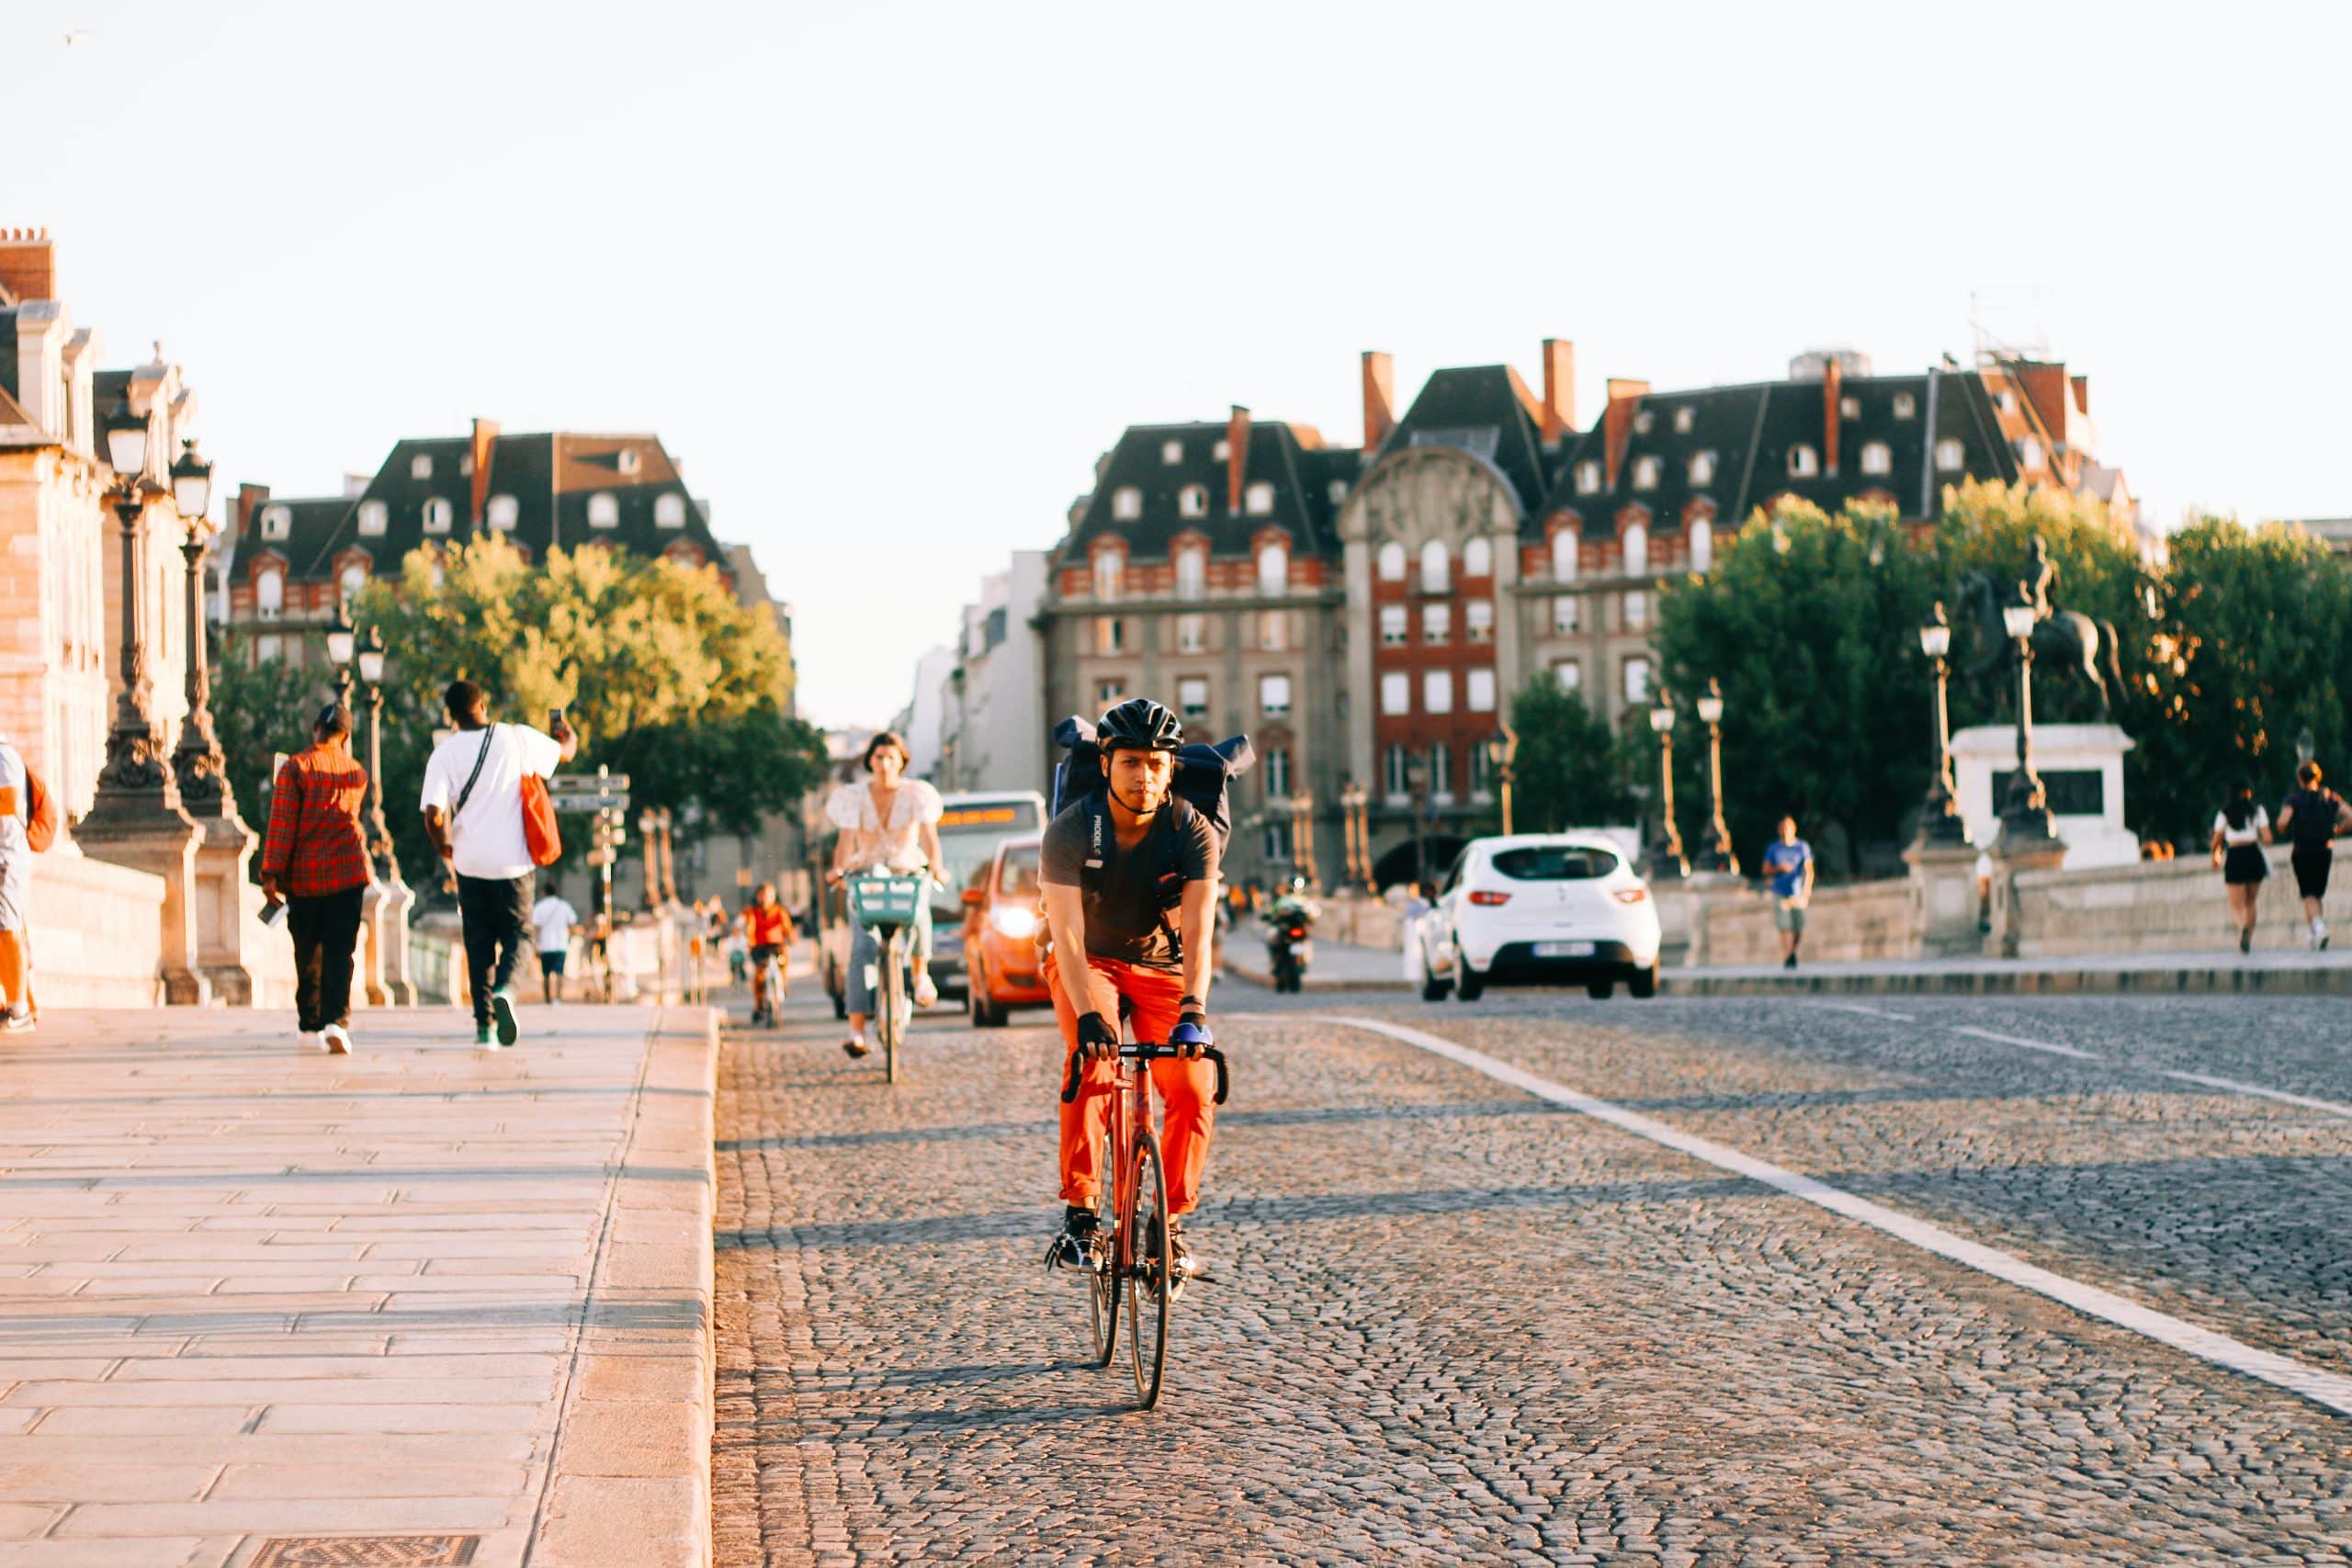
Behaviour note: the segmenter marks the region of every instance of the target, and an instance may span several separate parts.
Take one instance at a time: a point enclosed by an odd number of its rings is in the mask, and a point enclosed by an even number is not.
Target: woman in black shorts
[[[2234,784],[2214,823],[2211,843],[2212,861],[2222,869],[2231,912],[2240,930],[2239,945],[2242,954],[2249,952],[2256,922],[2261,886],[2269,874],[2265,846],[2271,844],[2273,837],[2267,813],[2254,802],[2252,785],[2241,783]]]
[[[2290,857],[2306,922],[2304,945],[2314,950],[2324,950],[2329,941],[2324,912],[2334,853],[2331,840],[2340,831],[2352,827],[2352,807],[2322,784],[2322,771],[2316,761],[2305,761],[2297,771],[2298,788],[2288,795],[2277,820],[2276,830],[2289,839],[2292,846]]]

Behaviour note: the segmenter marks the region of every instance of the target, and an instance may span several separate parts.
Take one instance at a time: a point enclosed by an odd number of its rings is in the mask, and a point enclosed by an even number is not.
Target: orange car
[[[1051,1006],[1039,960],[1042,920],[1038,875],[1042,837],[1035,835],[1004,840],[974,884],[964,890],[964,948],[968,973],[967,1007],[971,1024],[982,1028],[1002,1027],[1011,1008]]]

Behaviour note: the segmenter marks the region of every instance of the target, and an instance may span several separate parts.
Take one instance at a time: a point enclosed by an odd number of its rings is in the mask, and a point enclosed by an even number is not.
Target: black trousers
[[[296,956],[298,1028],[306,1032],[317,1032],[330,1024],[348,1024],[356,945],[361,921],[365,886],[326,895],[288,897],[287,920]]]
[[[528,873],[512,879],[474,878],[459,874],[456,877],[474,1018],[477,1028],[487,1026],[492,1020],[491,991],[509,986],[527,941],[528,915],[534,901],[535,874]]]

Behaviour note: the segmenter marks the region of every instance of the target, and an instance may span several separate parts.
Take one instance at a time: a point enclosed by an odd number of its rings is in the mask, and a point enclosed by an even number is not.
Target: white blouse
[[[838,785],[829,799],[826,813],[829,823],[841,829],[851,844],[843,867],[852,874],[876,867],[909,874],[927,869],[928,860],[921,843],[921,827],[941,821],[943,800],[934,786],[922,780],[902,780],[897,787],[888,821],[882,821],[868,784],[855,781]]]
[[[2261,833],[2268,829],[2269,821],[2266,810],[2257,805],[2247,819],[2245,828],[2231,829],[2225,813],[2217,813],[2212,831],[2222,836],[2225,846],[2237,847],[2258,843]]]

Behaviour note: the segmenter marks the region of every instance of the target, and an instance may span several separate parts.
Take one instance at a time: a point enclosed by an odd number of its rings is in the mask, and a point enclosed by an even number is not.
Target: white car
[[[1487,985],[1529,981],[1583,982],[1594,998],[1607,998],[1621,979],[1637,998],[1655,996],[1661,936],[1658,917],[1647,885],[1608,837],[1595,832],[1485,838],[1470,841],[1449,870],[1430,912],[1418,922],[1425,999],[1436,1001],[1451,991],[1464,1000],[1475,1000]]]

